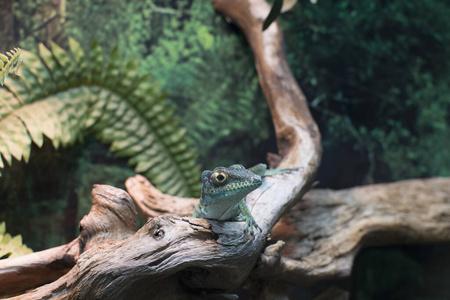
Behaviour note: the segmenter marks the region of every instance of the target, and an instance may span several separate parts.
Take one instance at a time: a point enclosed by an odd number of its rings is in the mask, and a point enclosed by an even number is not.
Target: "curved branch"
[[[15,294],[53,281],[65,274],[74,266],[79,254],[79,240],[78,238],[65,245],[26,255],[14,258],[0,260],[0,297]]]
[[[198,219],[158,216],[146,223],[139,231],[132,235],[135,229],[133,210],[128,203],[128,197],[111,187],[104,197],[97,197],[99,203],[111,203],[108,207],[93,213],[81,223],[82,233],[80,238],[88,240],[80,247],[83,252],[70,272],[56,281],[24,295],[20,299],[35,299],[45,297],[60,299],[84,299],[97,298],[108,299],[141,298],[163,298],[168,295],[205,295],[205,291],[224,290],[236,287],[242,283],[254,267],[271,229],[285,211],[295,203],[309,189],[320,161],[321,149],[319,131],[308,110],[305,98],[288,68],[282,47],[282,34],[276,22],[262,33],[262,23],[270,8],[264,0],[222,0],[213,2],[216,8],[233,19],[243,30],[254,52],[257,71],[273,117],[279,150],[279,154],[268,157],[273,168],[297,167],[298,171],[265,179],[262,187],[247,197],[247,202],[256,221],[262,230],[253,236],[243,235],[244,224],[240,222],[226,222]],[[163,211],[177,213],[192,210],[194,201],[178,198],[176,202],[185,201],[184,207],[177,210],[164,209],[160,203],[144,203],[139,199],[166,198],[166,204],[175,199],[163,194],[155,193],[139,198],[134,191],[147,192],[149,187],[138,177],[126,186],[134,196],[140,210],[149,217],[159,214]]]
[[[187,215],[191,215],[197,202],[199,201],[198,198],[185,198],[168,195],[163,193],[152,185],[147,178],[139,174],[132,177],[128,178],[125,183],[126,188],[128,192],[132,197],[136,204],[140,216],[145,220],[158,216],[162,214],[168,215],[167,214],[180,216]]]
[[[350,275],[354,259],[361,249],[365,247],[407,244],[417,244],[450,242],[450,178],[433,178],[408,180],[393,183],[372,185],[336,191],[330,190],[311,190],[273,229],[273,239],[284,239],[286,243],[280,241],[266,250],[261,263],[253,275],[257,277],[299,285],[306,285],[319,280],[343,278]]]
[[[271,159],[271,167],[285,168],[294,166],[303,168],[305,172],[314,172],[320,162],[321,148],[319,130],[309,111],[305,97],[291,72],[286,60],[283,45],[283,36],[277,22],[273,22],[266,31],[262,31],[262,24],[271,9],[265,0],[212,0],[213,5],[218,11],[231,18],[243,31],[252,49],[255,59],[255,63],[260,83],[270,108],[274,124],[279,152],[279,157]]]
[[[65,245],[19,257],[11,259],[0,260],[0,296],[10,295],[54,281],[69,271],[76,263],[79,255],[88,249],[97,247],[100,243],[122,240],[135,233],[136,229],[136,214],[133,202],[127,193],[119,189],[104,185],[95,185],[91,193],[93,197],[92,201],[93,205],[89,214],[83,218],[80,224],[80,237]]]
[[[212,0],[213,5],[218,11],[231,18],[243,31],[249,43],[254,54],[256,67],[260,83],[269,105],[273,120],[278,144],[279,154],[269,156],[270,166],[281,168],[298,167],[299,171],[292,174],[266,179],[262,187],[250,194],[247,198],[247,202],[252,209],[252,213],[258,224],[262,224],[263,234],[268,234],[274,225],[285,211],[293,205],[310,188],[320,161],[321,156],[320,133],[307,107],[306,99],[291,72],[286,61],[283,45],[283,37],[277,22],[273,22],[266,31],[262,31],[262,24],[271,9],[265,0]]]
[[[212,0],[213,4],[217,10],[230,17],[241,27],[247,38],[255,56],[255,63],[262,88],[269,104],[274,123],[279,151],[279,155],[270,155],[269,160],[272,166],[281,168],[298,167],[299,171],[291,174],[266,178],[262,187],[248,196],[247,201],[258,224],[262,224],[263,230],[263,235],[267,234],[283,213],[299,199],[310,187],[319,164],[321,155],[320,134],[316,124],[312,118],[307,106],[306,100],[288,67],[282,46],[283,37],[276,21],[266,31],[262,32],[262,24],[271,7],[263,0]],[[138,176],[127,181],[127,189],[136,202],[144,218],[153,217],[162,213],[181,214],[191,214],[195,200],[172,197],[156,191],[146,179]]]

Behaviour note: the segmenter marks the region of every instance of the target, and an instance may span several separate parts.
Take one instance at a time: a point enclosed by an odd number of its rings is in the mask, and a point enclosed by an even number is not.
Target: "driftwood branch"
[[[131,197],[125,192],[115,188],[103,185],[96,185],[92,191],[92,207],[90,213],[80,221],[80,237],[65,245],[19,257],[11,259],[0,260],[0,297],[17,293],[53,281],[68,272],[78,260],[79,255],[91,248],[95,248],[102,243],[111,243],[125,239],[136,232],[136,212]],[[24,300],[28,297],[23,294]],[[28,299],[39,299],[32,297]]]
[[[174,215],[181,216],[192,215],[195,206],[199,199],[197,198],[185,198],[168,195],[163,193],[152,185],[148,180],[148,179],[141,175],[137,175],[127,179],[125,185],[128,192],[132,197],[135,202],[139,215],[145,220],[164,214],[165,215]]]
[[[405,244],[414,244],[450,242],[450,178],[433,178],[408,180],[393,183],[364,186],[338,191],[322,189],[311,190],[276,224],[271,233],[271,240],[279,242],[266,248],[256,269],[251,277],[298,285],[307,285],[320,280],[339,279],[350,275],[354,258],[363,247]],[[158,192],[142,175],[127,179],[126,185],[129,192],[139,205],[149,208],[148,200],[145,195],[154,195]],[[150,201],[167,205],[164,211],[157,212],[164,214],[174,210],[169,205],[178,205],[179,198],[164,195],[160,198],[152,198]],[[192,214],[192,208],[187,207],[179,214],[184,215]],[[197,199],[186,199],[193,204]]]
[[[394,183],[372,185],[337,191],[329,190],[312,190],[273,228],[273,240],[282,239],[286,242],[280,242],[267,248],[261,263],[254,273],[255,278],[265,278],[295,285],[306,285],[320,280],[331,279],[340,279],[350,275],[355,257],[362,248],[373,246],[437,243],[450,242],[450,178],[434,178],[407,180]]]
[[[271,9],[265,0],[212,0],[215,9],[229,18],[242,29],[253,52],[260,84],[270,108],[275,129],[279,154],[269,156],[271,167],[283,168],[296,166],[302,168],[302,177],[309,181],[320,163],[321,150],[319,130],[309,111],[305,97],[291,72],[286,60],[283,45],[283,38],[281,30],[276,21],[262,32],[262,24]]]
[[[65,245],[34,253],[24,256],[8,259],[0,260],[0,297],[22,292],[27,289],[36,287],[53,281],[65,274],[74,266],[79,253],[79,238]]]
[[[0,261],[0,287],[6,283],[16,287],[0,290],[3,295],[18,292],[52,280],[71,268],[69,272],[55,281],[16,297],[16,299],[37,299],[44,298],[69,299],[233,299],[227,291],[240,285],[251,274],[253,281],[271,283],[255,292],[261,300],[286,295],[285,284],[305,285],[318,280],[348,276],[355,256],[362,247],[376,245],[449,241],[450,179],[413,180],[390,184],[363,187],[340,191],[319,190],[311,191],[299,202],[311,185],[320,160],[321,149],[318,129],[308,110],[305,98],[287,66],[282,47],[282,36],[276,21],[263,33],[262,24],[270,9],[264,0],[212,0],[214,7],[241,27],[247,38],[254,54],[259,78],[273,117],[279,153],[268,157],[271,167],[298,167],[298,171],[265,179],[261,188],[250,194],[247,201],[254,217],[262,230],[252,236],[243,234],[243,224],[239,222],[226,222],[189,218],[197,199],[185,199],[166,195],[157,190],[143,177],[138,175],[127,180],[126,187],[134,199],[141,215],[149,221],[136,232],[135,206],[128,194],[121,190],[106,186],[96,186],[93,191],[93,206],[91,212],[80,223],[80,237],[67,245],[11,260]],[[65,261],[55,271],[50,265]],[[343,291],[329,290],[330,294],[344,295]],[[273,228],[283,214],[291,208],[290,212]],[[45,279],[38,279],[43,272],[47,272]],[[273,243],[262,251],[268,241]]]
[[[268,30],[261,32],[262,21],[270,9],[265,1],[214,1],[214,6],[223,13],[233,18],[246,34],[253,51],[259,78],[271,110],[278,142],[279,154],[270,156],[272,166],[300,168],[297,172],[267,179],[261,188],[248,197],[248,203],[252,210],[252,214],[262,230],[253,236],[243,235],[243,224],[239,222],[218,222],[193,219],[155,216],[165,210],[166,204],[154,203],[144,206],[138,204],[139,210],[154,218],[133,235],[135,216],[124,217],[121,212],[127,197],[115,191],[102,199],[109,203],[122,203],[106,210],[95,210],[87,216],[96,222],[81,225],[80,254],[75,266],[64,277],[23,296],[32,299],[41,297],[68,298],[90,298],[93,294],[111,299],[160,295],[165,292],[196,294],[200,288],[209,291],[224,290],[239,286],[249,274],[254,267],[271,229],[285,211],[290,207],[309,189],[319,163],[321,151],[319,131],[308,110],[305,98],[295,81],[287,65],[282,47],[282,35],[276,22]],[[172,208],[171,214],[192,209],[194,201],[177,199],[178,206],[167,206]],[[180,278],[185,285],[183,291],[179,285]],[[158,213],[149,213],[148,206]],[[166,197],[160,193],[159,198]],[[157,280],[158,284],[150,285]],[[233,10],[226,9],[233,6]]]
[[[255,243],[252,238],[243,239],[241,229],[228,222],[209,222],[205,220],[182,217],[155,217],[135,234],[134,211],[131,199],[123,191],[107,186],[96,186],[93,192],[93,207],[90,214],[82,220],[81,229],[83,242],[76,240],[68,245],[29,255],[15,259],[0,261],[0,282],[8,285],[29,284],[22,288],[31,288],[30,284],[45,275],[60,276],[63,270],[50,267],[65,254],[69,259],[69,266],[74,262],[80,245],[84,251],[71,271],[53,283],[23,295],[18,299],[34,299],[43,297],[64,298],[92,298],[94,294],[109,299],[154,297],[185,296],[187,292],[177,283],[181,282],[190,287],[190,297],[220,298],[220,294],[207,293],[203,290],[212,285],[220,289],[231,288],[243,280],[255,261],[250,261],[234,270],[229,267],[247,260],[249,244]],[[436,178],[420,180],[410,180],[387,184],[381,184],[337,191],[327,190],[312,190],[283,217],[272,230],[272,241],[283,239],[265,249],[251,275],[252,282],[267,281],[257,293],[259,299],[269,299],[275,295],[286,295],[285,286],[292,285],[307,285],[321,280],[342,278],[349,275],[354,258],[362,247],[404,244],[450,242],[450,178]],[[169,212],[183,199],[162,194],[140,175],[126,181],[131,194],[144,201],[148,196],[153,202],[166,201],[165,211]],[[192,207],[178,213],[182,215],[192,213]],[[99,220],[110,226],[101,229]],[[197,199],[185,200],[191,204]],[[16,261],[16,269],[10,267]],[[52,257],[60,258],[51,262]]]

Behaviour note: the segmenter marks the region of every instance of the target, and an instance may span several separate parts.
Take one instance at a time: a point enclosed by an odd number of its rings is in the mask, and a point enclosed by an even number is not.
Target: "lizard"
[[[234,220],[247,222],[244,228],[245,232],[250,231],[252,234],[256,228],[261,230],[252,216],[246,202],[246,196],[253,191],[262,185],[263,178],[267,176],[289,172],[298,169],[277,169],[269,170],[265,164],[260,163],[248,169],[239,164],[232,165],[227,168],[222,166],[218,167],[213,170],[204,170],[201,175],[202,185],[200,200],[195,206],[193,216],[195,218],[201,218],[221,220]]]

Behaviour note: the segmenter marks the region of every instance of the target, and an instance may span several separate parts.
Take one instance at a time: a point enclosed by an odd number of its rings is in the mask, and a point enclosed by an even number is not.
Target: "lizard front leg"
[[[261,228],[259,227],[254,219],[251,214],[247,205],[246,204],[246,198],[245,198],[240,201],[239,206],[238,206],[241,213],[237,218],[238,221],[245,221],[246,223],[244,230],[245,232],[249,231],[252,235],[256,227],[258,229],[261,231]]]

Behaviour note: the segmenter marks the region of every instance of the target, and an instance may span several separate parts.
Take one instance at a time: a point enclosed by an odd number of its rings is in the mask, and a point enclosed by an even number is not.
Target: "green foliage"
[[[55,149],[50,139],[44,137],[44,143],[40,148],[33,143],[29,163],[13,160],[12,166],[6,165],[0,181],[0,220],[5,220],[11,231],[22,234],[23,239],[27,241],[27,245],[36,251],[47,249],[69,242],[78,236],[77,230],[79,222],[84,215],[88,213],[92,205],[91,191],[94,184],[108,184],[125,190],[125,180],[136,174],[128,164],[126,157],[116,157],[109,149],[108,145],[102,144],[92,133],[84,137],[82,141],[70,146]]]
[[[165,192],[184,196],[197,194],[199,190],[198,174],[199,170],[195,163],[196,155],[194,150],[188,147],[184,129],[178,127],[179,120],[173,116],[174,108],[167,104],[165,95],[159,93],[158,86],[150,81],[150,74],[138,75],[138,61],[132,58],[124,64],[117,48],[113,50],[108,58],[104,59],[101,49],[95,41],[92,45],[87,59],[78,43],[70,39],[70,54],[53,43],[51,52],[41,44],[38,56],[26,51],[24,62],[25,69],[23,79],[6,84],[9,90],[1,90],[0,133],[0,153],[10,166],[13,159],[28,161],[32,142],[41,147],[44,135],[51,140],[55,148],[72,144],[90,132],[94,133],[102,142],[111,144],[110,148],[116,155],[130,157],[129,163],[136,166],[135,170],[145,175],[159,188]]]
[[[65,27],[65,31],[70,36],[80,41],[83,48],[88,50],[89,46],[88,41],[96,39],[104,49],[109,50],[116,44],[123,49],[127,49],[126,57],[129,55],[138,55],[140,59],[148,55],[151,48],[161,35],[162,31],[169,26],[173,19],[184,19],[189,12],[190,1],[184,0],[172,1],[170,4],[165,1],[144,1],[136,0],[126,1],[114,0],[110,1],[96,0],[74,0],[67,3],[67,9],[68,21]],[[103,28],[100,32],[91,28]]]
[[[18,68],[22,61],[23,55],[20,49],[16,48],[7,52],[7,56],[3,54],[0,53],[0,83],[3,87],[4,81],[8,76],[10,69],[13,73],[17,74]]]
[[[188,128],[187,133],[192,139],[199,150],[200,160],[207,169],[219,165],[227,165],[239,162],[249,165],[262,161],[265,155],[254,157],[260,161],[252,161],[252,153],[257,146],[269,139],[274,130],[270,126],[270,117],[268,107],[260,88],[254,66],[253,58],[246,42],[242,37],[238,37],[223,21],[221,16],[216,16],[209,2],[198,1],[192,3],[189,15],[182,19],[173,17],[157,42],[151,49],[151,54],[145,58],[144,68],[150,70],[161,82],[163,89],[170,91],[170,98],[175,103],[183,124]]]
[[[24,244],[22,242],[22,235],[17,235],[13,237],[8,233],[6,233],[6,226],[4,221],[0,225],[0,259],[11,258],[20,256],[34,252]]]
[[[59,43],[62,36],[61,28],[58,25],[58,28],[53,27],[52,21],[60,22],[59,16],[58,7],[54,1],[48,0],[13,0],[12,3],[12,11],[14,18],[14,27],[13,29],[15,38],[17,38],[21,48],[31,51],[37,51],[37,45],[41,42],[47,43],[50,36]],[[53,32],[56,28],[60,32]]]
[[[103,48],[109,49],[116,42],[130,50],[126,53],[137,54],[142,65],[141,72],[151,71],[161,84],[163,90],[169,91],[170,101],[176,104],[176,112],[181,118],[181,122],[187,129],[187,134],[192,140],[199,152],[199,159],[206,168],[234,163],[238,161],[247,165],[256,164],[265,158],[264,147],[258,147],[273,136],[268,107],[260,90],[251,52],[244,38],[236,34],[237,30],[224,22],[222,16],[216,15],[210,2],[183,0],[169,3],[165,1],[139,1],[121,2],[117,5],[95,0],[76,0],[68,4],[68,17],[70,21],[65,29],[67,34],[84,39],[95,34]],[[261,154],[257,157],[251,155],[256,147],[261,148]],[[102,32],[92,32],[91,27],[102,26]],[[83,48],[87,48],[87,43],[82,41]]]
[[[263,31],[267,29],[273,21],[275,21],[280,14],[282,9],[283,4],[283,0],[275,0],[267,18],[264,20],[263,25]]]
[[[252,133],[248,140],[252,147],[263,140],[268,138],[270,131],[267,120],[268,116],[268,110],[267,105],[260,90],[258,80],[251,66],[252,62],[250,57],[233,54],[227,46],[234,41],[230,38],[225,37],[221,39],[215,39],[210,49],[196,52],[190,59],[178,58],[165,69],[167,76],[173,78],[174,73],[176,79],[164,81],[166,85],[171,92],[171,99],[177,103],[177,108],[188,131],[188,134],[200,150],[201,160],[211,165],[232,163],[232,161],[224,162],[230,155],[225,153],[217,154],[214,149],[229,137],[238,137],[252,129]],[[246,151],[251,152],[250,147],[245,147],[245,142],[241,145]],[[235,67],[240,65],[250,67],[244,70]],[[229,152],[238,152],[240,149],[231,149],[227,146]],[[230,63],[221,63],[222,59]],[[234,80],[240,78],[239,84]]]
[[[326,155],[328,146],[338,141],[354,143],[356,152],[365,153],[370,164],[367,175],[377,181],[396,180],[404,178],[441,175],[450,176],[450,153],[442,150],[449,147],[450,121],[449,109],[450,97],[450,63],[449,59],[450,25],[448,18],[450,7],[448,2],[423,0],[383,2],[342,0],[338,1],[322,1],[316,6],[306,0],[280,19],[284,27],[289,60],[295,75],[310,100],[310,105],[323,133]],[[381,171],[387,167],[388,172]]]

